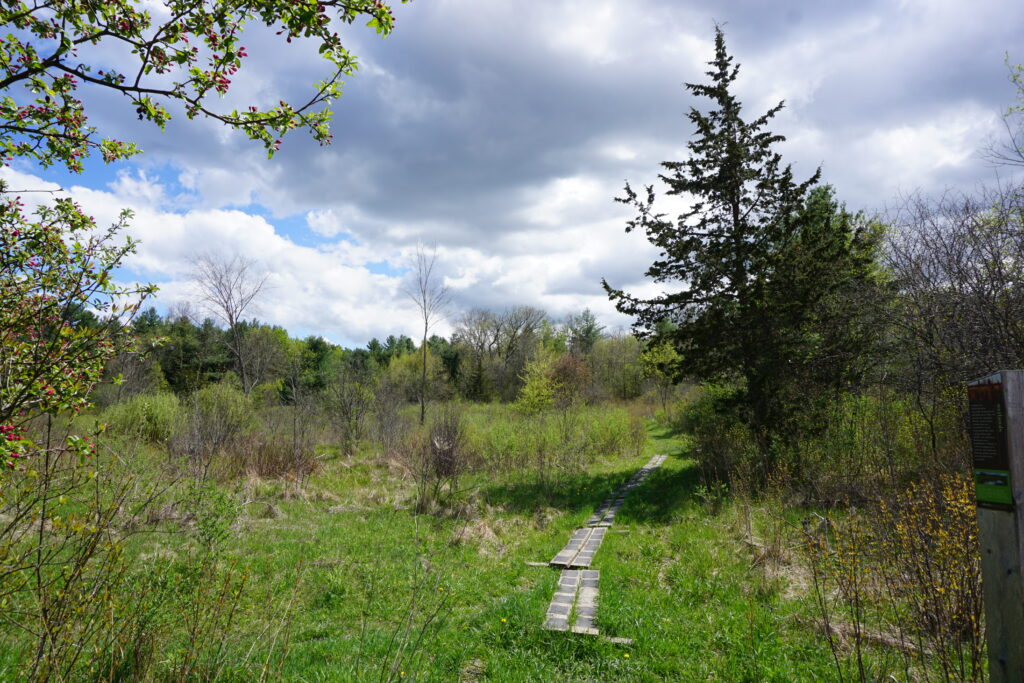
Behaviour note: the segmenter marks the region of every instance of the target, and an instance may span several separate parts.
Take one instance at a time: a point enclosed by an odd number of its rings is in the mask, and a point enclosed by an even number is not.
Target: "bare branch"
[[[248,365],[242,342],[239,326],[247,310],[251,309],[255,300],[263,290],[270,274],[257,268],[255,261],[236,255],[229,260],[209,254],[197,256],[193,261],[193,281],[199,291],[200,302],[212,315],[226,324],[230,332],[230,349],[236,359],[243,388],[247,393],[252,388],[248,379]]]

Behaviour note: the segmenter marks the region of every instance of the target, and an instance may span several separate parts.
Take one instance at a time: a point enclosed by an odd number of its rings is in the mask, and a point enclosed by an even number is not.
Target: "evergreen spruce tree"
[[[682,357],[681,369],[702,380],[733,380],[739,388],[738,402],[748,423],[758,437],[764,468],[770,470],[774,439],[790,425],[803,397],[793,384],[801,378],[814,381],[816,389],[849,381],[857,351],[843,346],[860,315],[826,307],[835,303],[855,280],[870,280],[878,234],[859,216],[852,216],[835,203],[830,187],[817,187],[820,169],[800,183],[772,146],[785,139],[767,130],[768,122],[784,107],[782,102],[749,123],[741,117],[741,105],[730,91],[740,68],[727,53],[722,31],[716,27],[715,58],[709,64],[710,84],[685,84],[694,95],[709,98],[714,106],[706,114],[693,107],[687,116],[696,128],[687,160],[662,163],[668,194],[690,198],[690,209],[673,220],[655,211],[653,185],[640,194],[627,183],[624,196],[616,200],[636,208],[639,215],[627,223],[627,232],[641,228],[660,253],[645,275],[667,287],[662,295],[644,300],[602,283],[619,310],[636,318],[635,326],[645,334],[672,342]],[[822,360],[842,345],[846,357],[829,365]],[[811,369],[832,370],[827,379],[814,374]],[[835,322],[841,329],[822,330]]]

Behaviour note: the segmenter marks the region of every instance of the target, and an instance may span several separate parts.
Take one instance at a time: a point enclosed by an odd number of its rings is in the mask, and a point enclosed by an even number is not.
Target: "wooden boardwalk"
[[[655,455],[608,499],[602,503],[588,520],[586,527],[575,530],[566,545],[548,564],[561,570],[558,586],[546,614],[544,625],[545,629],[598,635],[595,621],[597,612],[599,571],[588,569],[608,529],[614,523],[615,515],[623,504],[627,495],[643,483],[645,479],[665,461],[666,455]]]
[[[600,505],[587,522],[587,527],[610,527],[614,522],[615,515],[623,504],[626,496],[633,490],[642,484],[647,477],[663,463],[667,456],[663,455],[656,455],[629,480],[613,493],[611,497]]]
[[[568,568],[582,568],[589,567],[606,533],[606,527],[592,528],[588,527],[576,530],[565,547],[549,562],[552,566]]]
[[[544,627],[550,630],[569,631],[571,626],[572,632],[598,635],[595,624],[598,590],[599,572],[595,570],[586,570],[564,569],[560,575],[558,587],[551,602],[548,607]]]

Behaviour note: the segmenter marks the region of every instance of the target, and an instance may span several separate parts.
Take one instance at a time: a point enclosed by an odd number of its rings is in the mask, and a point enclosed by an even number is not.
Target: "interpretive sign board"
[[[1006,411],[1002,381],[1001,373],[968,384],[969,419],[977,506],[999,509],[1011,509],[1013,504]]]

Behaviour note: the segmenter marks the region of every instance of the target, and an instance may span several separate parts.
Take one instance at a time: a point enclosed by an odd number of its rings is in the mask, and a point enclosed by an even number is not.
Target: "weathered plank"
[[[549,563],[553,566],[557,566],[570,567],[573,560],[579,553],[585,543],[593,533],[593,529],[589,528],[583,528],[575,531],[566,545]]]
[[[605,640],[610,643],[617,644],[625,645],[629,645],[633,643],[633,639],[622,637],[606,637]]]
[[[611,499],[605,501],[597,508],[592,516],[587,520],[587,526],[591,526],[600,523],[611,503]]]
[[[611,498],[605,501],[588,520],[587,526],[594,527],[606,527],[613,525],[616,514],[624,503],[626,496],[643,483],[649,474],[658,468],[665,460],[667,456],[661,454],[654,456],[623,485],[613,493]]]
[[[607,531],[607,527],[589,527],[576,530],[565,547],[551,560],[550,565],[570,568],[589,567]]]
[[[576,597],[581,578],[579,570],[565,569],[561,573],[556,591],[547,609],[545,622],[543,626],[547,629],[565,631],[569,630],[569,620]]]
[[[584,528],[575,530],[566,545],[550,562],[551,566],[562,567],[558,586],[546,613],[544,629],[566,631],[571,630],[576,633],[598,635],[596,624],[599,572],[588,569],[617,513],[624,503],[626,496],[643,483],[647,476],[664,462],[666,455],[656,455],[596,509]],[[613,639],[617,642],[629,643],[629,639]]]
[[[595,570],[584,570],[564,569],[561,573],[556,591],[547,609],[543,626],[545,629],[597,635],[596,616],[598,594],[599,572]]]
[[[589,567],[601,544],[606,533],[607,529],[603,527],[598,527],[592,529],[590,534],[577,555],[571,562],[570,567]]]
[[[598,595],[599,572],[595,570],[583,570],[581,574],[579,588],[575,606],[576,619],[572,627],[573,633],[582,633],[592,635],[599,635],[596,626],[596,615]]]

